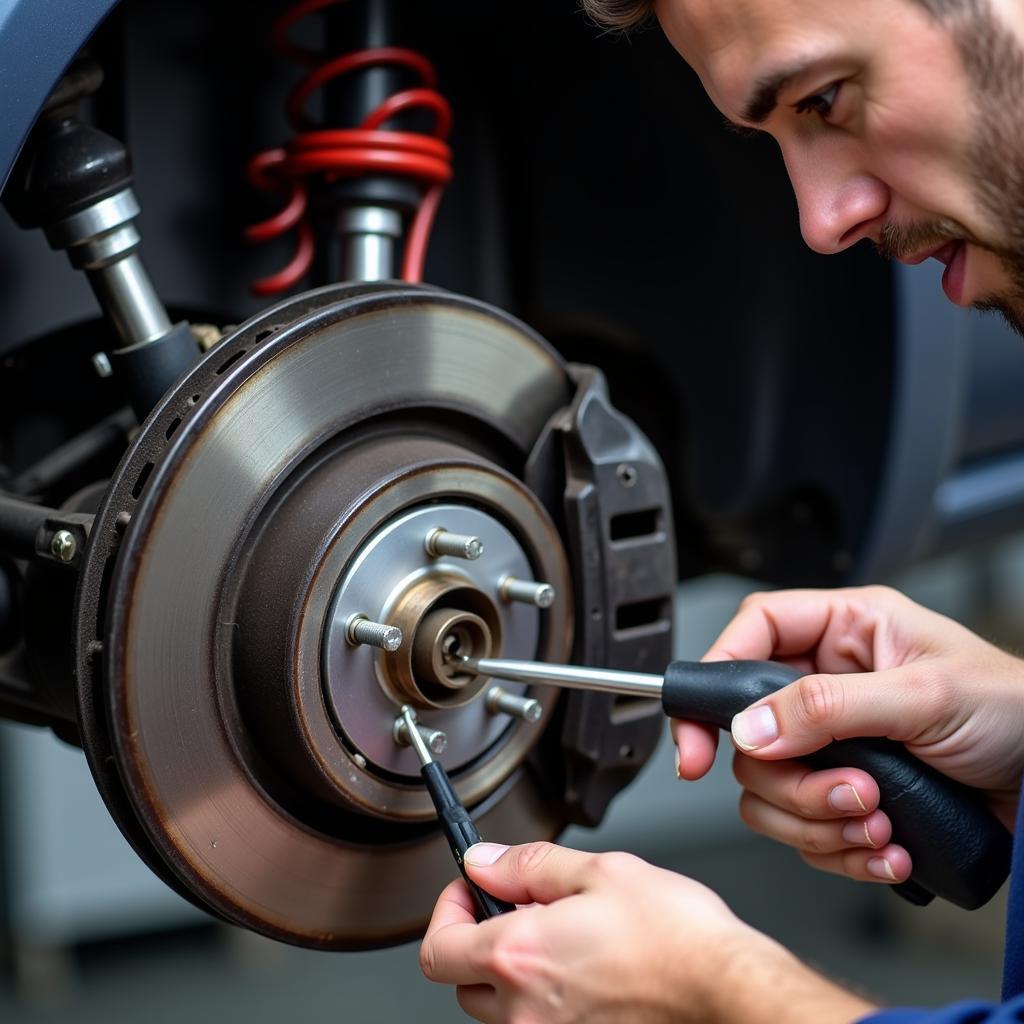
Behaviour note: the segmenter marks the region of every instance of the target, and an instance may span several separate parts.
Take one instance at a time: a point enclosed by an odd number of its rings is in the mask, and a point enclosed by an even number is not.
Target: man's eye
[[[814,112],[826,120],[831,112],[842,83],[835,83],[824,90],[806,97],[794,105],[796,112],[801,114]]]

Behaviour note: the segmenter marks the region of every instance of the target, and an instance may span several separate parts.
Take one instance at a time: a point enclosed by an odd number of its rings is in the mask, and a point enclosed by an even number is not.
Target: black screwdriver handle
[[[902,744],[883,739],[851,739],[836,742],[802,759],[814,768],[853,767],[866,771],[877,781],[881,797],[880,806],[892,821],[894,840],[906,848],[913,860],[911,880],[892,887],[910,902],[923,905],[937,895],[965,909],[978,909],[996,893],[1010,872],[1011,835],[982,801],[979,793],[946,777],[910,754]],[[675,661],[666,670],[662,695],[663,710],[671,717],[709,723],[728,731],[735,714],[800,678],[802,674],[776,662],[724,661],[703,663]]]
[[[479,833],[467,810],[458,799],[447,775],[440,763],[432,762],[421,767],[421,774],[434,804],[453,855],[463,877],[473,896],[477,909],[477,920],[482,921],[515,910],[515,905],[492,896],[468,877],[464,863],[464,854],[473,845],[482,841]]]

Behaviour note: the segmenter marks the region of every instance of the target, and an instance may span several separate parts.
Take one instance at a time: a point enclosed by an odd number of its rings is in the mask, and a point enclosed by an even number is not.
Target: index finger
[[[728,660],[763,660],[773,658],[791,658],[812,652],[821,641],[832,619],[835,592],[820,590],[792,590],[752,595],[744,600],[735,616],[722,632],[704,657],[705,661]]]
[[[488,980],[480,968],[482,940],[481,926],[476,923],[474,901],[469,889],[461,878],[448,885],[439,897],[420,948],[420,966],[426,977],[433,982],[461,985],[479,984]]]

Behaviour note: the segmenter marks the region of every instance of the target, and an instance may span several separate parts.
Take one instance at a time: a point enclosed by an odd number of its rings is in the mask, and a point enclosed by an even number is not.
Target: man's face
[[[670,41],[699,75],[713,101],[731,122],[769,132],[778,141],[797,196],[803,237],[816,252],[835,253],[867,237],[886,255],[914,264],[934,256],[946,265],[942,288],[955,304],[1000,309],[1017,330],[1024,333],[1024,6],[1013,0],[980,0],[981,11],[937,21],[911,0],[657,0],[657,16]]]

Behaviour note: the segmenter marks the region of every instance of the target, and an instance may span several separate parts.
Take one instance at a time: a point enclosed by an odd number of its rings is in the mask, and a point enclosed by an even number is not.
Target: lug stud
[[[400,648],[403,641],[402,631],[397,627],[372,621],[363,615],[356,615],[349,619],[346,628],[346,636],[350,644],[371,646],[387,652],[395,652]]]
[[[498,685],[490,689],[485,699],[485,706],[491,714],[497,714],[504,713],[531,723],[537,722],[543,714],[543,707],[538,700],[510,694]]]
[[[445,732],[415,723],[415,728],[419,738],[426,746],[433,755],[441,755],[447,747],[447,736]],[[392,733],[395,743],[401,746],[416,746],[415,742],[409,737],[408,726],[404,714],[405,708],[403,708],[403,714],[395,719]]]
[[[472,536],[452,533],[442,528],[435,528],[428,533],[425,539],[425,548],[429,556],[436,558],[444,556],[460,558],[472,561],[480,558],[484,551],[483,545],[479,538]]]
[[[504,576],[499,582],[499,594],[503,602],[508,603],[515,602],[531,604],[542,609],[547,609],[552,605],[556,597],[556,592],[554,587],[547,583],[530,581],[517,579],[511,576]]]

